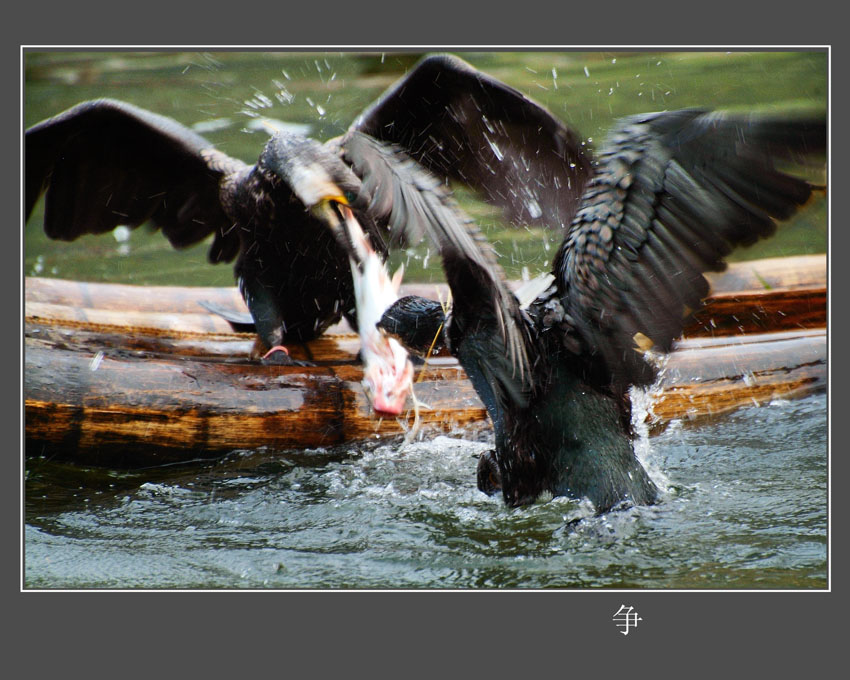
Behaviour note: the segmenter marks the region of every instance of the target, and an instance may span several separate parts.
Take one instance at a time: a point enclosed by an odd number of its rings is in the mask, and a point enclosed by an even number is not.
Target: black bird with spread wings
[[[65,240],[151,222],[179,249],[213,236],[208,255],[211,263],[235,261],[235,273],[264,351],[312,339],[344,316],[357,328],[354,285],[349,262],[354,254],[343,211],[348,209],[365,231],[377,256],[385,257],[389,248],[426,230],[422,220],[462,222],[443,185],[446,178],[460,179],[523,220],[558,210],[546,201],[554,182],[576,183],[589,170],[570,131],[523,95],[448,55],[427,57],[360,116],[344,136],[323,143],[290,133],[274,133],[253,167],[221,152],[205,139],[171,119],[116,100],[86,101],[27,130],[25,140],[26,214],[28,218],[42,193],[46,193],[44,228],[50,238]],[[400,413],[406,390],[400,379],[370,388],[373,393],[384,391],[383,410]],[[526,186],[525,159],[538,159],[533,186]],[[507,156],[495,179],[490,166]],[[286,363],[284,350],[271,355]],[[381,367],[385,376],[394,374],[386,365]],[[407,153],[421,164],[406,162]]]
[[[554,221],[566,220],[570,226],[542,291],[523,307],[509,290],[490,247],[471,229],[448,231],[444,224],[428,231],[439,249],[452,295],[452,309],[446,316],[437,301],[405,296],[388,309],[379,325],[413,351],[425,352],[438,334],[463,366],[488,411],[494,427],[496,449],[479,459],[478,487],[487,493],[501,492],[510,507],[531,503],[543,493],[589,498],[599,513],[624,503],[653,504],[658,490],[634,454],[628,388],[651,383],[656,373],[641,351],[651,345],[666,352],[682,330],[688,313],[698,308],[709,289],[702,272],[723,270],[725,257],[737,246],[750,244],[775,232],[775,221],[789,218],[812,194],[814,186],[777,168],[776,164],[826,152],[826,126],[824,117],[790,118],[684,110],[632,116],[616,123],[586,177],[566,163],[561,176],[550,163],[542,173],[550,185],[570,186],[550,197]],[[535,179],[533,162],[529,170],[532,185]],[[578,148],[558,153],[579,155]]]

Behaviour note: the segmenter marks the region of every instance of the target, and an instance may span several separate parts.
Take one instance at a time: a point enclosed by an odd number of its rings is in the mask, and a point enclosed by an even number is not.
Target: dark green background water
[[[827,427],[825,394],[746,410],[701,427],[675,425],[657,437],[640,439],[639,453],[665,494],[661,505],[591,518],[587,506],[560,498],[514,511],[475,490],[475,456],[491,444],[489,434],[458,433],[405,446],[393,441],[329,451],[238,451],[218,462],[200,466],[124,472],[81,468],[37,458],[27,462],[26,478],[25,584],[37,588],[363,588],[571,587],[712,588],[823,588],[827,577]],[[261,115],[295,124],[321,140],[341,133],[361,110],[419,58],[415,54],[89,53],[52,52],[26,54],[25,122],[28,126],[84,99],[106,96],[129,101],[187,123],[228,153],[253,163],[267,138],[250,126]],[[826,108],[826,55],[822,53],[513,53],[466,54],[466,59],[542,102],[596,146],[614,117],[658,109],[703,106],[789,110]],[[25,232],[25,274],[78,279],[185,285],[232,285],[231,268],[206,264],[204,246],[175,253],[160,235],[140,228],[124,241],[105,234],[69,244],[48,242],[42,234],[40,205]],[[510,277],[545,270],[559,235],[537,230],[510,230],[489,210],[461,192],[461,199],[496,243]],[[827,229],[822,201],[782,228],[778,237],[736,256],[755,257],[826,251]],[[421,248],[401,255],[411,275],[425,280],[440,277],[439,263]]]

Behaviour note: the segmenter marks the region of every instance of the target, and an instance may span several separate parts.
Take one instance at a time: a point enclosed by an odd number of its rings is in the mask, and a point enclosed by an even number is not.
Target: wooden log
[[[765,334],[684,340],[677,342],[672,353],[660,359],[661,368],[658,379],[648,393],[647,421],[653,434],[662,429],[672,420],[703,421],[727,414],[744,406],[761,406],[774,400],[797,398],[827,389],[827,346],[825,328],[807,331],[769,333]]]
[[[197,348],[183,356],[163,356],[130,343],[108,346],[70,332],[28,324],[25,357],[26,455],[46,454],[87,464],[126,467],[183,462],[240,449],[270,448],[275,450],[335,445],[379,436],[400,436],[414,424],[413,409],[399,418],[378,418],[373,414],[359,383],[363,372],[351,353],[348,362],[308,367],[263,366],[253,362],[199,355]],[[724,344],[719,340],[683,341],[667,359],[659,384],[651,393],[650,424],[654,430],[675,418],[695,419],[785,396],[799,396],[826,388],[826,334],[822,330],[799,333],[782,333]],[[487,427],[486,412],[459,365],[452,358],[434,359],[417,373],[416,395],[429,406],[419,411],[425,431],[450,431],[471,426]]]
[[[159,335],[166,335],[187,337],[193,335],[229,335],[234,333],[230,324],[223,318],[205,311],[197,304],[193,313],[168,311],[164,312],[140,310],[131,305],[119,310],[99,307],[80,307],[68,304],[36,302],[27,300],[25,307],[26,319],[38,323],[46,324],[50,323],[68,328],[77,328],[108,331],[108,330]],[[139,294],[145,289],[139,287]]]
[[[706,276],[713,294],[750,290],[764,290],[774,288],[827,287],[827,262],[824,254],[769,258],[757,260],[729,263],[725,271],[718,273],[708,272]]]
[[[208,300],[219,305],[248,312],[237,287],[212,287],[142,286],[130,284],[101,283],[37,277],[25,277],[25,303],[43,303],[68,306],[77,308],[125,311],[187,314],[206,313],[199,305],[200,300]]]
[[[825,287],[785,287],[764,290],[715,293],[708,298],[702,308],[694,313],[692,318],[683,331],[684,337],[693,337],[760,333],[774,331],[821,328],[826,325],[827,307],[827,292]]]
[[[825,288],[801,288],[722,293],[711,296],[686,326],[683,333],[684,337],[695,337],[818,328],[826,326],[826,311],[827,293]],[[253,335],[236,333],[224,318],[208,313],[188,313],[141,311],[131,308],[119,311],[99,308],[83,308],[51,303],[26,302],[26,318],[34,322],[71,328],[119,332],[136,335],[183,337],[201,336],[220,337],[237,336],[249,338]],[[298,359],[321,359],[321,342],[296,348],[294,357]],[[338,337],[352,334],[348,324],[340,323],[331,328],[324,337]]]
[[[195,334],[227,335],[234,332],[225,320],[202,309],[200,301],[207,300],[224,307],[248,312],[236,288],[139,286],[120,284],[105,284],[37,278],[26,278],[26,318],[37,322],[103,330],[112,327],[134,333],[159,334],[165,332],[185,337]],[[684,337],[816,328],[826,326],[826,256],[802,256],[731,264],[725,273],[711,275],[712,293],[685,329]],[[446,285],[410,284],[403,287],[403,294],[416,294],[446,300]],[[331,328],[326,335],[350,334],[351,328],[343,322]],[[309,348],[303,348],[295,358],[303,359],[311,356]]]
[[[200,287],[142,286],[127,284],[95,283],[36,277],[26,277],[25,282],[25,296],[27,304],[35,302],[55,304],[88,309],[109,309],[119,311],[133,310],[139,312],[180,313],[201,313],[198,301],[205,300],[237,310],[248,311],[236,287]],[[809,255],[783,258],[774,258],[729,264],[725,272],[707,274],[713,296],[722,293],[767,290],[781,288],[826,288],[826,255]],[[432,298],[446,299],[448,290],[445,284],[414,284],[402,285],[402,295],[414,294]]]
[[[399,435],[414,422],[412,411],[399,420],[375,417],[358,382],[363,375],[359,365],[295,367],[265,366],[250,362],[214,361],[131,357],[120,353],[90,354],[28,341],[25,356],[26,396],[25,410],[27,455],[49,454],[79,462],[124,467],[179,462],[218,455],[235,449],[268,447],[282,449],[330,446],[380,435]],[[424,425],[446,429],[485,419],[484,410],[460,368],[453,362],[448,366],[428,367],[416,393],[432,407],[421,414]]]

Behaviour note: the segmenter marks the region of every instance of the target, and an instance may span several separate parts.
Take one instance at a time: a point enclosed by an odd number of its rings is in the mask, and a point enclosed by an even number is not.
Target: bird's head
[[[446,306],[439,301],[417,296],[407,296],[399,299],[386,308],[378,324],[378,328],[399,341],[408,351],[424,357],[433,352],[438,352],[446,346],[446,340],[443,332],[447,323]]]

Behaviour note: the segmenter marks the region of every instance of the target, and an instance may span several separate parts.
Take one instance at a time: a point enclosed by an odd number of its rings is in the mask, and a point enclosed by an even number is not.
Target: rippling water
[[[824,588],[827,576],[827,444],[826,395],[748,409],[701,427],[674,425],[658,436],[638,443],[642,458],[664,491],[661,504],[595,516],[587,504],[560,498],[513,510],[475,490],[476,456],[492,445],[486,432],[474,440],[444,435],[406,445],[394,441],[330,451],[318,450],[289,454],[236,452],[214,464],[182,470],[158,469],[129,473],[86,470],[35,459],[29,467],[26,489],[25,585],[32,588],[458,588]]]

